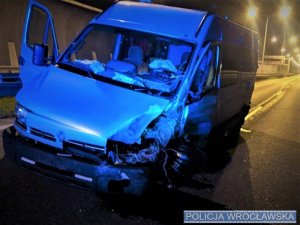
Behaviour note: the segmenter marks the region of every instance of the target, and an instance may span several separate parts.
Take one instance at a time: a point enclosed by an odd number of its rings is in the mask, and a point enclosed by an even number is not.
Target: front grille
[[[100,151],[102,152],[105,151],[105,147],[101,146],[94,145],[81,142],[72,140],[67,140],[69,141],[65,141],[64,144],[69,145],[67,146],[78,147],[82,150],[88,153],[94,153]]]
[[[32,135],[37,136],[44,139],[51,141],[56,141],[56,140],[55,136],[49,133],[42,131],[38,129],[34,128],[31,127],[29,131]]]
[[[98,163],[100,163],[105,155],[105,149],[104,147],[85,143],[71,140],[67,141],[64,141],[63,145],[65,151],[70,153],[75,156],[82,158]]]

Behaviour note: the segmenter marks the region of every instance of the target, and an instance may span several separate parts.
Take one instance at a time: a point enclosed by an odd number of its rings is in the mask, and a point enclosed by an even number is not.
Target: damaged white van
[[[237,139],[242,125],[250,107],[250,101],[254,86],[257,67],[258,47],[257,35],[254,31],[234,23],[222,17],[205,12],[144,3],[121,1],[93,19],[63,53],[59,54],[53,21],[49,12],[45,7],[34,1],[30,1],[25,22],[20,60],[23,87],[17,95],[16,118],[14,125],[3,132],[5,154],[28,169],[75,184],[91,188],[103,192],[111,192],[141,194],[147,186],[152,173],[162,173],[167,181],[171,182],[171,174],[184,174],[188,165],[200,163],[201,153],[212,133],[218,132]]]

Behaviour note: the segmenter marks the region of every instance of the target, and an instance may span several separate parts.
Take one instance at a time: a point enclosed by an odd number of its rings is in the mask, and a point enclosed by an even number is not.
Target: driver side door
[[[211,46],[206,53],[203,58],[198,67],[191,86],[190,88],[188,100],[187,105],[188,109],[188,113],[185,130],[188,134],[193,135],[208,135],[212,128],[215,118],[216,114],[217,97],[218,89],[217,78],[219,71],[220,67],[219,58],[220,46],[217,44]]]
[[[48,9],[42,5],[38,3],[33,0],[29,0],[29,1],[25,18],[21,46],[21,53],[19,57],[20,71],[20,76],[22,81],[23,87],[31,83],[31,80],[37,79],[44,72],[48,69],[49,65],[55,63],[58,58],[59,54],[58,46],[52,17]]]

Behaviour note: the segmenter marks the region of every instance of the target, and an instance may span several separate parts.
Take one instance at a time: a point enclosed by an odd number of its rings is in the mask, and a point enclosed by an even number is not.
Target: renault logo
[[[60,143],[61,143],[65,140],[65,136],[64,132],[60,131],[57,135],[57,138]]]

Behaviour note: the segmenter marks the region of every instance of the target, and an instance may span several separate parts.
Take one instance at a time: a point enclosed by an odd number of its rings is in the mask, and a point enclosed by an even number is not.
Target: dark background
[[[288,41],[289,37],[294,36],[298,36],[298,44],[300,47],[300,1],[298,0],[225,0],[152,0],[153,3],[161,4],[186,8],[202,10],[228,17],[236,22],[246,26],[251,27],[258,31],[260,38],[260,48],[261,50],[264,37],[266,18],[269,17],[268,36],[268,40],[266,50],[266,54],[279,55],[283,43],[284,29],[284,24],[286,27],[286,49],[291,51],[296,45],[290,45]],[[114,0],[78,0],[80,2],[104,9],[113,4]],[[282,5],[289,5],[291,8],[291,14],[285,23],[279,16],[279,10]],[[258,14],[253,22],[247,18],[247,11],[250,5],[257,6]],[[275,35],[278,39],[277,44],[271,44],[270,39]]]

